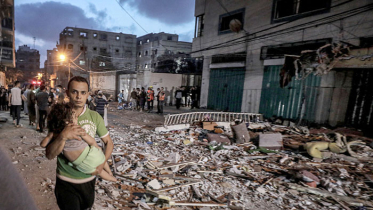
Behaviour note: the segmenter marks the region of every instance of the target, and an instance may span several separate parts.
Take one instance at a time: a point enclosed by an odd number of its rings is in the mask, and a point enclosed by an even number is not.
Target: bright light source
[[[66,58],[65,55],[60,55],[60,58],[63,62]]]

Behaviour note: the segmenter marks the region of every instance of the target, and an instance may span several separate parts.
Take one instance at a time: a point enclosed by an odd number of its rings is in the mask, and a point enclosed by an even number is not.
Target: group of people
[[[10,113],[13,117],[13,124],[17,127],[23,127],[20,123],[21,115],[21,111],[23,110],[25,115],[28,115],[29,119],[29,126],[36,126],[36,130],[40,132],[44,132],[45,127],[45,122],[50,111],[51,106],[56,103],[66,103],[67,98],[61,85],[55,88],[51,88],[42,84],[37,87],[33,84],[25,85],[22,89],[20,81],[16,81],[13,88],[11,88],[8,94],[4,91],[5,98],[8,98],[8,102],[7,106],[2,107],[5,112],[9,107]]]
[[[140,88],[133,88],[133,89],[130,95],[131,99],[129,107],[133,110],[137,110],[141,112],[145,111],[149,112],[149,113],[153,111],[154,105],[154,101],[156,98],[157,102],[157,112],[155,113],[162,114],[163,114],[163,108],[165,104],[165,101],[166,95],[163,87],[159,88],[157,88],[157,93],[154,91],[152,86],[150,86],[146,92],[144,87]],[[122,90],[118,95],[118,108],[119,108],[123,107],[125,100],[124,95],[124,90]],[[146,105],[146,110],[145,108]]]
[[[191,109],[197,108],[198,106],[199,95],[198,94],[199,92],[197,87],[191,87],[189,90],[185,87],[180,87],[175,90],[176,107],[178,109],[180,109],[182,103],[184,106],[185,107],[191,107]],[[183,101],[184,103],[181,102]]]

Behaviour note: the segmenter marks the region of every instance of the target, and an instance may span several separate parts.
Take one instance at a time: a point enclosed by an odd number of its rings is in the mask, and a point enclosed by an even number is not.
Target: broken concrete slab
[[[181,124],[177,125],[171,125],[163,127],[159,127],[155,128],[155,132],[159,133],[161,132],[165,132],[177,130],[183,130],[188,129],[190,128],[190,124]]]
[[[231,144],[231,142],[228,137],[223,135],[219,134],[208,133],[207,136],[208,141],[210,142],[214,142],[214,141],[218,143],[229,144]]]
[[[270,134],[260,134],[259,137],[259,147],[262,147],[268,149],[274,150],[278,150],[283,149],[283,143],[282,134],[280,133],[274,133]]]

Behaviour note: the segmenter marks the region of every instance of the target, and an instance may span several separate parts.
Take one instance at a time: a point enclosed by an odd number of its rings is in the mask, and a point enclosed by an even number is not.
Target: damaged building
[[[364,128],[372,127],[373,98],[369,87],[373,85],[373,75],[371,71],[373,64],[371,51],[373,42],[371,11],[373,7],[370,1],[339,1],[333,0],[310,2],[305,0],[293,1],[268,0],[264,1],[230,1],[223,4],[213,0],[197,0],[195,7],[196,26],[193,44],[192,57],[204,58],[202,82],[201,106],[217,110],[242,112],[261,113],[268,118],[275,116],[310,123],[328,124],[332,126],[343,125],[349,125]],[[294,64],[295,59],[290,62],[290,73],[286,62],[288,55],[303,57],[303,62],[298,65]]]

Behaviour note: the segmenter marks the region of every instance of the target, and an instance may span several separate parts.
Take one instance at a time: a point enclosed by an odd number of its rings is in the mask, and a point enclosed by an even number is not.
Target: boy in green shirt
[[[62,209],[83,209],[92,208],[94,201],[94,196],[95,176],[83,173],[72,167],[68,160],[61,153],[67,140],[72,140],[76,139],[81,140],[81,136],[88,135],[93,137],[97,134],[105,144],[105,159],[104,163],[96,168],[97,172],[96,174],[102,171],[105,163],[110,158],[113,148],[113,143],[101,117],[97,112],[90,110],[85,106],[89,91],[89,85],[87,80],[82,77],[73,77],[68,84],[68,88],[66,92],[73,106],[73,109],[78,116],[78,125],[74,125],[70,124],[65,126],[64,130],[53,140],[49,144],[46,149],[46,155],[48,159],[54,159],[57,155],[57,168],[55,194],[59,208]]]

